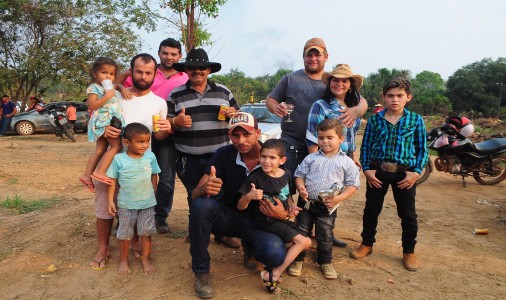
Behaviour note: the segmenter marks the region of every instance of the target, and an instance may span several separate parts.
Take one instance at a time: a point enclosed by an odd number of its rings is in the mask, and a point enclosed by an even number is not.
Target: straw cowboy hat
[[[214,62],[210,62],[207,54],[204,49],[199,48],[195,49],[195,48],[190,50],[185,60],[185,62],[172,64],[174,69],[180,72],[184,72],[186,67],[209,67],[212,73],[218,72],[221,68],[221,64]]]
[[[364,77],[360,75],[356,74],[354,74],[348,64],[338,64],[332,71],[331,73],[327,72],[322,75],[322,81],[327,85],[329,85],[329,80],[330,82],[331,77],[342,78],[352,78],[355,84],[355,87],[358,91],[362,87],[364,79]]]

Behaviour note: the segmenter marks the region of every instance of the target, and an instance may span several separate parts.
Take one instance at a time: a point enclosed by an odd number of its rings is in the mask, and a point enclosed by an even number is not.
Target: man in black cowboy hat
[[[217,72],[221,69],[221,64],[209,61],[207,53],[202,49],[192,49],[187,56],[185,62],[173,64],[174,70],[188,73],[189,79],[185,84],[174,89],[168,99],[168,115],[175,131],[173,136],[178,156],[176,163],[176,172],[187,190],[189,207],[191,207],[191,194],[203,174],[208,161],[213,153],[219,148],[229,143],[229,139],[227,134],[228,128],[227,120],[234,116],[239,107],[230,90],[223,85],[212,82],[207,79],[210,74]],[[228,239],[219,239],[218,241],[236,248],[240,247],[239,243]]]

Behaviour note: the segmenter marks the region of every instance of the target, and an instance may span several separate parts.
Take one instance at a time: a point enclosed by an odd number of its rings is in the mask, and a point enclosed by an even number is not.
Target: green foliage
[[[237,69],[231,69],[230,73],[222,75],[213,75],[209,78],[213,81],[224,85],[231,90],[236,100],[240,105],[249,102],[253,96],[253,101],[257,102],[266,98],[269,93],[273,90],[275,86],[284,75],[291,72],[291,70],[280,69],[273,75],[265,75],[254,78],[246,77],[245,74]]]
[[[365,78],[363,86],[360,92],[364,98],[368,100],[369,107],[372,107],[376,104],[381,103],[382,97],[382,89],[384,84],[389,80],[395,77],[401,77],[409,79],[411,78],[410,71],[408,70],[403,70],[382,68],[376,73],[371,73]]]
[[[23,100],[32,95],[41,96],[48,90],[57,86],[65,86],[64,92],[73,91],[78,92],[87,85],[89,64],[98,56],[108,56],[124,64],[140,49],[140,42],[131,29],[134,25],[151,31],[155,24],[144,11],[140,10],[135,0],[54,0],[40,1],[18,0],[1,0],[0,5],[1,12],[0,19],[0,75],[9,74],[8,79],[1,75],[0,88],[1,92],[10,94],[15,99]]]
[[[7,209],[10,209],[16,212],[16,213],[23,214],[38,210],[44,209],[52,207],[60,201],[55,198],[37,200],[29,201],[25,200],[18,195],[15,195],[14,198],[7,197],[4,201],[0,202],[0,206]]]
[[[422,71],[416,75],[416,77],[411,81],[412,85],[413,99],[410,103],[409,109],[423,115],[432,115],[436,114],[441,115],[447,115],[451,110],[451,104],[449,100],[445,95],[445,86],[444,81],[438,73],[427,71]]]
[[[475,111],[482,112],[485,117],[500,117],[503,111],[502,107],[506,105],[506,93],[504,93],[506,82],[506,58],[499,58],[495,61],[489,58],[486,58],[480,61],[472,63],[461,68],[449,77],[447,84],[447,95],[453,105],[453,109],[457,112],[468,111]]]
[[[217,18],[219,13],[219,7],[225,4],[228,0],[141,0],[144,9],[157,19],[164,22],[166,26],[161,26],[170,29],[174,29],[184,46],[187,54],[191,49],[207,45],[212,45],[212,35],[206,28],[208,19]]]

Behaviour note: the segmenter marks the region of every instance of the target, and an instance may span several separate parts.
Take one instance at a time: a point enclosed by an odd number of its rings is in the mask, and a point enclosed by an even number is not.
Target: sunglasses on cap
[[[197,67],[192,66],[188,66],[187,68],[189,71],[193,71],[198,69],[199,70],[204,71],[208,69],[209,68],[205,66]]]

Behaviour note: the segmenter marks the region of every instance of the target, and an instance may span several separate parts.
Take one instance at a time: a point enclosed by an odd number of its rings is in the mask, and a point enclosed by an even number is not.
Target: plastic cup
[[[107,79],[101,82],[101,84],[106,91],[109,90],[115,89],[114,88],[114,86],[111,80]]]

